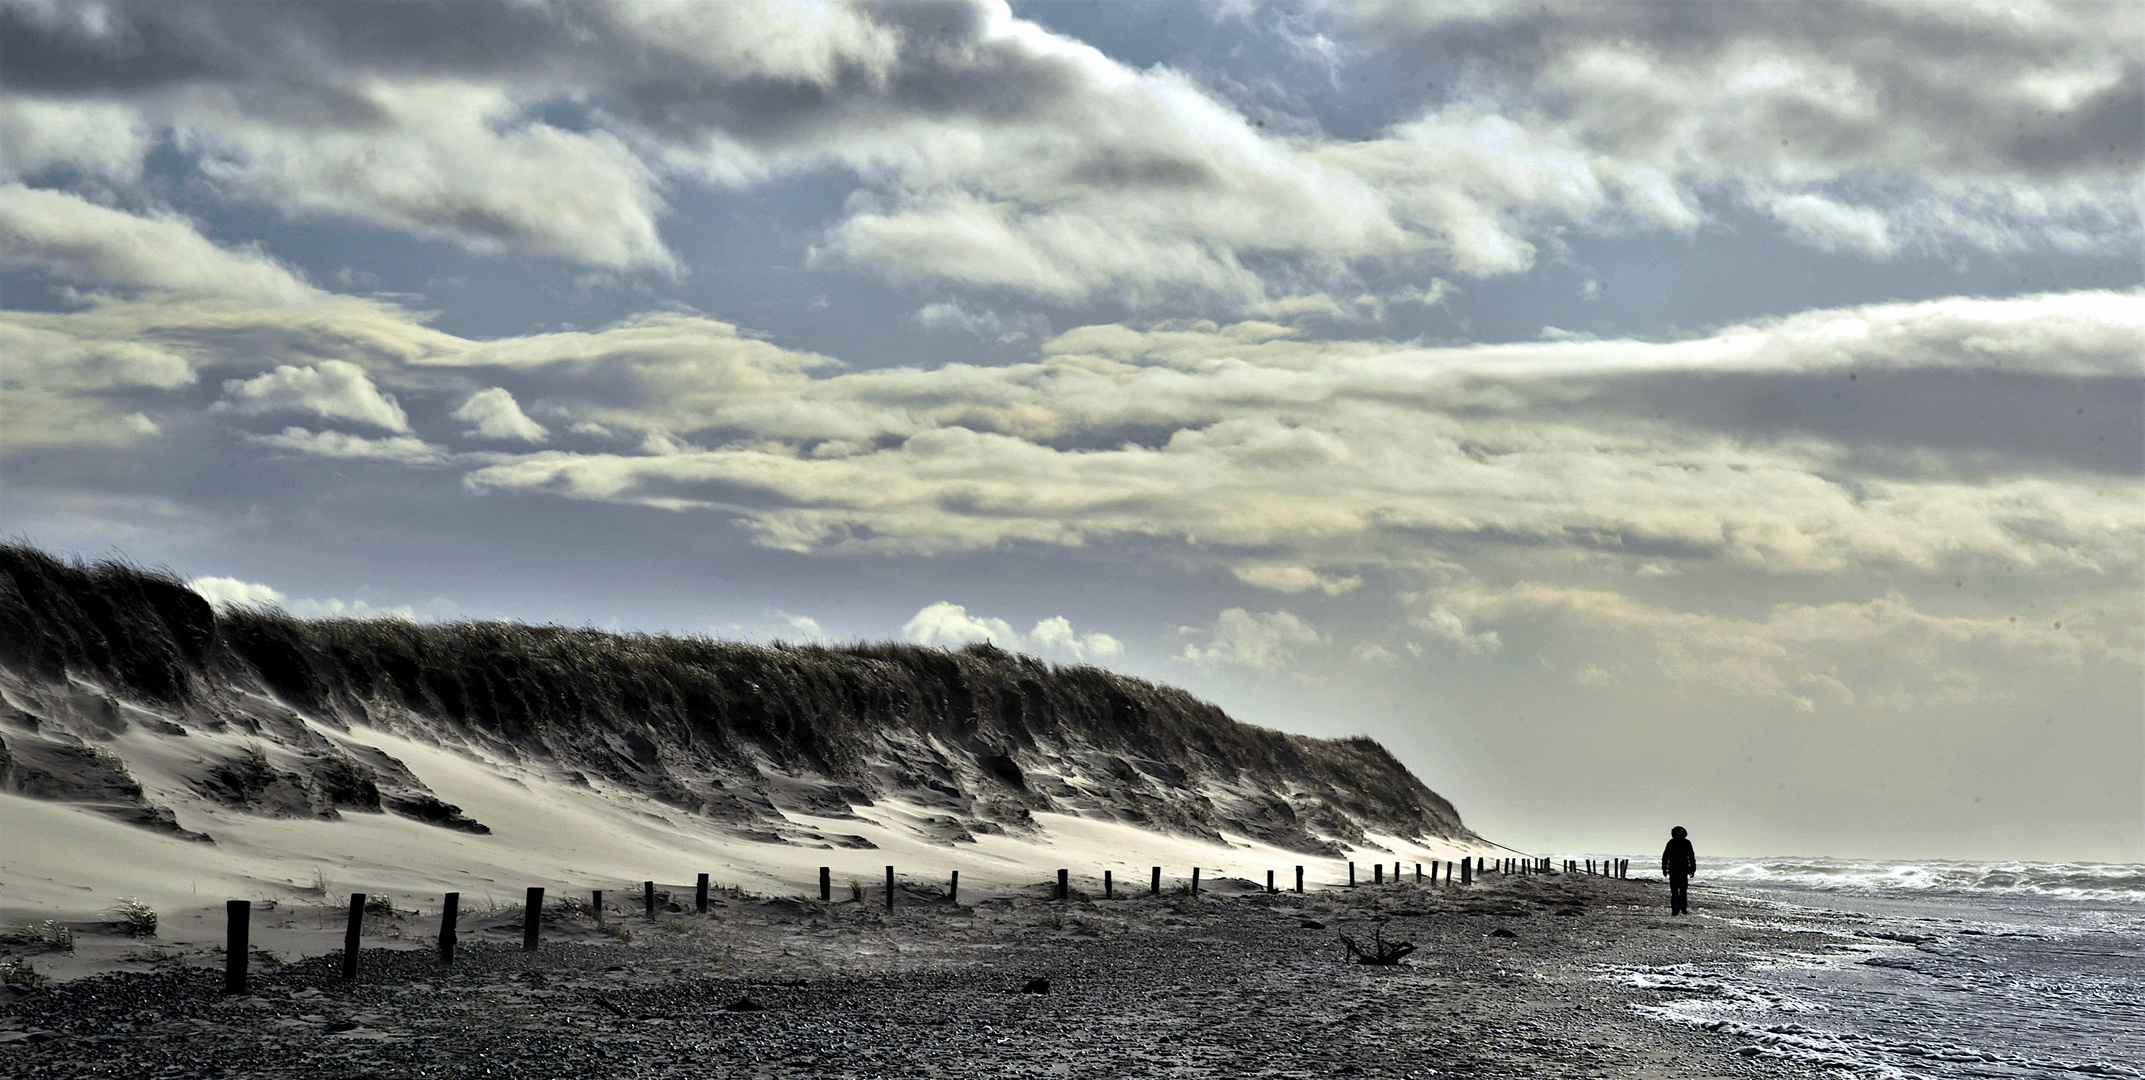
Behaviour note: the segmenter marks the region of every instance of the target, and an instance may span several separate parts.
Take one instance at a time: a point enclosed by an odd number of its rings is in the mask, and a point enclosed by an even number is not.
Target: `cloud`
[[[1233,575],[1240,581],[1256,587],[1292,594],[1315,589],[1332,597],[1354,590],[1362,584],[1362,578],[1354,575],[1339,577],[1325,575],[1305,566],[1278,564],[1240,564],[1231,568]]]
[[[1028,639],[1040,648],[1061,650],[1070,653],[1082,661],[1103,657],[1119,655],[1123,652],[1122,642],[1112,636],[1104,633],[1077,634],[1065,616],[1052,616],[1038,622],[1031,630]]]
[[[327,360],[311,366],[278,365],[273,371],[245,380],[229,380],[225,385],[225,403],[234,411],[247,416],[279,411],[306,411],[325,418],[354,421],[396,432],[410,431],[407,415],[393,398],[377,390],[362,368],[344,361]]]
[[[221,610],[261,607],[281,607],[287,599],[283,593],[268,585],[243,581],[236,578],[217,576],[205,576],[192,579],[187,582],[188,587]]]
[[[275,434],[249,434],[243,437],[251,444],[306,456],[334,459],[379,461],[414,466],[442,465],[446,459],[444,451],[411,435],[370,438],[334,431],[312,431],[292,425]]]
[[[349,601],[332,598],[322,600],[306,598],[292,599],[271,586],[223,576],[205,576],[188,580],[187,586],[220,610],[259,608],[279,609],[295,617],[305,619],[334,618],[370,619],[390,618],[411,621],[418,620],[412,605],[377,607],[363,600]]]
[[[2081,596],[2027,622],[2010,613],[1931,613],[1897,592],[1861,602],[1777,604],[1754,618],[1664,607],[1608,590],[1527,581],[1504,589],[1463,588],[1438,596],[1436,612],[1454,613],[1454,623],[1490,624],[1573,666],[1573,679],[1600,689],[1629,684],[1633,693],[1692,703],[1742,702],[1777,709],[1785,716],[1849,709],[1898,714],[1961,706],[2027,705],[2047,680],[2074,681],[2089,668],[2109,665],[2132,672],[2145,665],[2145,634],[2125,613],[2135,601],[2123,595]]]
[[[92,203],[74,194],[0,183],[0,259],[92,287],[146,288],[184,294],[227,297],[262,304],[302,303],[320,294],[277,260],[257,251],[232,251],[203,238],[192,223],[175,216],[142,216]]]
[[[125,185],[159,149],[191,162],[209,191],[295,215],[364,223],[487,253],[537,254],[614,270],[681,271],[660,230],[675,189],[752,190],[806,176],[837,176],[856,186],[810,256],[912,285],[998,288],[1066,304],[1111,300],[1152,307],[1189,301],[1259,312],[1306,294],[1354,295],[1365,272],[1437,264],[1478,276],[1531,267],[1542,242],[1564,231],[1693,230],[1733,203],[1778,217],[1790,234],[1826,248],[1884,255],[1905,246],[2127,250],[2139,233],[2133,174],[2140,141],[2138,15],[2122,3],[2014,7],[1870,2],[1746,11],[1664,0],[1623,4],[1353,4],[1290,21],[1280,37],[1316,72],[1344,53],[1458,73],[1383,129],[1338,136],[1304,114],[1267,129],[1224,94],[1230,85],[1162,64],[1135,68],[985,0],[913,5],[734,3],[682,7],[622,2],[553,7],[474,0],[445,9],[384,13],[369,3],[309,4],[295,10],[117,2],[84,19],[25,3],[0,8],[0,33],[14,44],[0,130],[20,134],[1,173],[70,167]]]
[[[1991,300],[1969,297],[1802,312],[1675,340],[1557,340],[1461,346],[1317,339],[1273,322],[1100,325],[1066,330],[1025,363],[853,369],[690,312],[648,313],[602,329],[475,341],[436,331],[387,304],[338,298],[293,307],[245,308],[221,300],[113,299],[76,312],[0,314],[44,362],[10,395],[96,408],[114,433],[189,415],[179,392],[196,368],[247,371],[264,354],[290,358],[268,372],[226,380],[228,410],[295,410],[406,434],[382,441],[295,428],[253,441],[281,451],[437,465],[449,460],[372,381],[368,369],[442,414],[502,382],[539,397],[574,443],[467,457],[469,491],[521,490],[733,517],[769,548],[929,553],[984,550],[1002,544],[1166,543],[1259,588],[1338,595],[1379,567],[1398,571],[1490,551],[1523,562],[1605,558],[1657,573],[1713,563],[1788,575],[1871,569],[1924,573],[1995,563],[2034,573],[2132,573],[2145,527],[2134,493],[2145,308],[2137,293],[2086,291]],[[114,346],[111,387],[81,383],[65,358]]]
[[[1391,55],[1466,65],[1469,93],[1524,129],[1523,145],[1584,147],[1587,157],[1563,175],[1620,187],[1623,212],[1664,225],[1717,190],[1780,219],[1792,234],[1818,246],[1887,256],[1903,243],[2009,250],[2032,247],[2128,248],[2139,230],[2134,172],[2145,123],[2145,22],[2133,5],[2089,2],[2022,7],[1991,3],[1928,4],[1871,0],[1813,8],[1721,6],[1664,0],[1612,4],[1514,2],[1462,5],[1367,3],[1344,7]],[[1455,126],[1450,105],[1418,121],[1434,129]]]
[[[1437,606],[1424,613],[1410,618],[1410,623],[1435,637],[1453,645],[1461,655],[1477,655],[1500,651],[1504,645],[1500,636],[1495,630],[1471,632],[1465,620],[1448,607]]]
[[[470,434],[492,439],[513,440],[535,443],[547,441],[549,434],[547,430],[524,413],[510,392],[502,388],[492,387],[474,393],[450,415],[471,425]]]
[[[940,600],[923,608],[903,626],[903,638],[922,645],[953,648],[976,642],[988,642],[1009,650],[1059,651],[1070,654],[1081,663],[1123,653],[1122,644],[1115,637],[1101,633],[1078,634],[1064,616],[1051,616],[1039,621],[1025,637],[1003,619],[970,614],[963,606]]]
[[[1181,627],[1179,633],[1205,638],[1204,642],[1196,640],[1187,643],[1179,655],[1181,660],[1202,665],[1238,665],[1272,672],[1287,666],[1295,660],[1298,650],[1323,644],[1325,638],[1310,624],[1289,611],[1254,613],[1242,608],[1230,608],[1221,612],[1208,628]]]

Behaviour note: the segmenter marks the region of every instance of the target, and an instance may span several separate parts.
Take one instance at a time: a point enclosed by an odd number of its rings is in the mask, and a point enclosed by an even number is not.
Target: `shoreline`
[[[1680,1078],[1799,1075],[1723,1034],[1661,1023],[1630,1008],[1659,998],[1608,978],[1616,968],[1717,962],[1809,942],[1801,933],[1753,926],[1765,908],[1725,887],[1694,891],[1694,918],[1671,919],[1661,882],[1559,874],[1480,878],[1471,889],[1408,883],[1269,895],[1245,882],[1215,882],[1211,892],[1109,900],[993,898],[959,906],[913,898],[890,915],[876,905],[722,896],[709,914],[593,921],[547,913],[543,948],[520,952],[518,911],[474,916],[452,968],[422,949],[367,948],[357,982],[338,979],[339,954],[257,968],[247,995],[223,997],[217,972],[174,962],[155,972],[91,975],[0,1004],[0,1071],[23,1080],[122,1075],[261,1077],[293,1074],[390,1077],[507,1076],[1040,1076],[1088,1073],[1145,1076],[1538,1076]],[[1366,937],[1381,925],[1388,938],[1413,940],[1420,948],[1399,967],[1344,964],[1338,932]],[[1049,980],[1049,993],[1020,993],[1033,978]],[[764,1009],[731,1011],[744,998]]]

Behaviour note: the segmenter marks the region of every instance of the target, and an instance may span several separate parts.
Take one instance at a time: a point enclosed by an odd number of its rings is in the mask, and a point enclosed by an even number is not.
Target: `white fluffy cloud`
[[[290,598],[274,587],[225,576],[205,576],[188,580],[187,586],[220,610],[254,608],[279,609],[299,618],[343,618],[366,619],[390,618],[414,621],[418,618],[413,606],[378,607],[362,600]]]
[[[445,455],[441,449],[413,436],[396,436],[369,438],[336,431],[315,431],[293,426],[272,434],[249,434],[244,437],[249,443],[265,448],[306,456],[332,459],[367,460],[415,466],[428,466],[444,463]]]
[[[146,288],[185,294],[219,296],[266,304],[298,303],[317,298],[320,293],[274,259],[257,251],[236,251],[220,247],[203,237],[190,222],[173,216],[142,216],[92,203],[74,194],[0,183],[0,259],[94,287]]]
[[[450,415],[471,425],[470,433],[488,438],[538,443],[547,441],[549,434],[546,429],[524,413],[511,393],[503,388],[491,387],[474,393]]]
[[[1223,610],[1208,628],[1182,627],[1179,632],[1195,639],[1185,644],[1178,658],[1192,663],[1204,665],[1229,664],[1270,671],[1286,667],[1296,659],[1299,650],[1323,645],[1325,639],[1311,624],[1290,612],[1251,612],[1241,607]]]
[[[278,365],[274,370],[249,379],[228,381],[225,385],[225,403],[236,412],[249,416],[279,411],[305,411],[324,418],[354,421],[394,432],[410,431],[407,415],[393,397],[382,393],[360,367],[345,361],[327,360],[311,366]]]
[[[961,605],[941,601],[925,606],[902,627],[903,638],[919,644],[951,648],[984,641],[1009,650],[1030,650],[1067,653],[1080,663],[1118,655],[1123,652],[1122,643],[1107,633],[1078,634],[1064,616],[1051,616],[1037,622],[1028,634],[1022,635],[1003,619],[971,614]]]

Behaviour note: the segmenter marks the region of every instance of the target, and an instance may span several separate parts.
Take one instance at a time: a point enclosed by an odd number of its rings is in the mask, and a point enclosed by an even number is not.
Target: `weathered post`
[[[1069,869],[1061,868],[1057,870],[1056,900],[1065,901],[1069,899]]]
[[[1103,876],[1104,892],[1105,899],[1110,899],[1114,897],[1114,890],[1113,871],[1106,869]]]
[[[347,981],[356,979],[358,971],[358,958],[366,893],[352,893],[351,897],[345,934],[341,978]]]
[[[831,901],[831,867],[821,866],[819,870],[819,881],[820,901],[825,902]]]
[[[706,914],[708,910],[710,886],[710,874],[702,873],[698,875],[696,886],[696,913],[702,915]]]
[[[1159,896],[1161,892],[1161,883],[1162,867],[1156,866],[1151,868],[1151,880],[1150,895],[1155,896]]]
[[[891,912],[894,908],[895,886],[895,868],[889,864],[885,869],[885,906],[887,911]]]
[[[456,941],[456,925],[458,918],[459,892],[449,892],[444,894],[438,942],[439,962],[443,965],[453,964]]]
[[[1382,862],[1374,866],[1374,884],[1382,885],[1384,881],[1383,865]]]
[[[1270,869],[1267,872],[1267,894],[1273,894],[1277,892],[1275,880],[1275,872]]]
[[[529,887],[526,892],[523,931],[523,947],[525,951],[535,952],[538,947],[540,911],[545,890],[541,887]]]
[[[1356,884],[1356,869],[1354,861],[1348,862],[1348,886],[1353,888]]]
[[[591,891],[591,902],[595,920],[598,925],[603,924],[605,915],[604,909],[603,890],[597,889]]]
[[[656,918],[655,899],[655,883],[651,881],[644,881],[643,888],[644,909],[647,918],[651,920]]]
[[[1402,863],[1396,861],[1392,880],[1395,884],[1399,884],[1402,878]]]
[[[1472,856],[1462,858],[1460,862],[1460,867],[1463,885],[1471,885],[1473,876]]]
[[[1301,865],[1295,865],[1294,870],[1295,878],[1294,891],[1299,894],[1304,893],[1304,867]]]
[[[1192,868],[1191,881],[1191,894],[1196,897],[1200,891],[1200,882],[1201,868],[1195,866]]]
[[[959,883],[959,870],[951,870],[950,875],[948,898],[949,904],[957,902]]]
[[[249,942],[250,900],[228,900],[227,905],[227,936],[224,993],[231,994],[245,993],[247,987],[247,971]]]
[[[1415,880],[1420,884],[1424,879],[1422,863],[1418,862],[1415,865]]]

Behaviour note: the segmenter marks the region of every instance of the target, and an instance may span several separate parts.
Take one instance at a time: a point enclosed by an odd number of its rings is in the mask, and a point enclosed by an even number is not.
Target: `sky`
[[[532,621],[767,640],[984,641],[1188,687],[1248,722],[1315,735],[1373,735],[1492,839],[1534,851],[1648,853],[1678,823],[1709,853],[2145,861],[2145,172],[2145,8],[2133,3],[1808,2],[914,3],[116,3],[0,2],[0,532],[56,551],[169,567],[221,604],[276,603],[299,615]]]

